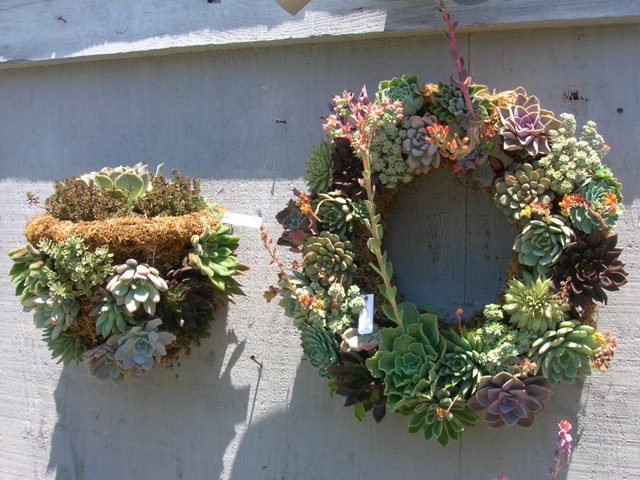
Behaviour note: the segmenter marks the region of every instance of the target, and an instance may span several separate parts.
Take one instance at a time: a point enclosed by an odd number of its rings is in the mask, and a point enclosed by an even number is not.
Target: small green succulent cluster
[[[240,263],[234,255],[234,251],[238,248],[240,237],[231,233],[231,226],[221,223],[213,231],[208,225],[202,234],[194,234],[191,239],[191,248],[183,263],[197,269],[207,277],[215,288],[228,299],[232,301],[233,295],[244,295],[238,282],[232,277],[240,274],[249,268]]]
[[[118,306],[124,306],[128,313],[132,314],[142,307],[148,315],[155,315],[156,305],[160,300],[160,294],[168,289],[166,282],[161,278],[158,270],[146,264],[142,264],[134,259],[128,259],[125,263],[114,267],[114,274],[106,286],[106,290],[111,293]]]
[[[398,127],[398,121],[389,121],[381,124],[376,131],[376,133],[371,142],[370,151],[370,163],[371,173],[378,174],[380,183],[388,188],[395,188],[400,185],[410,182],[413,178],[413,173],[403,154],[402,145],[406,139],[407,131]]]
[[[478,362],[483,373],[491,375],[496,375],[503,371],[513,371],[515,366],[527,355],[533,342],[538,338],[537,334],[529,330],[523,330],[516,328],[510,327],[499,319],[489,320],[472,333],[476,337],[478,342],[482,342],[483,346],[483,351],[479,354],[479,358]]]
[[[567,194],[579,188],[601,164],[601,159],[606,155],[608,148],[601,136],[597,133],[595,123],[590,121],[585,124],[582,129],[582,135],[580,139],[575,138],[576,128],[576,121],[574,115],[564,113],[559,116],[563,126],[549,132],[550,153],[540,158],[539,163],[545,169],[547,177],[551,179],[551,189],[559,195]]]

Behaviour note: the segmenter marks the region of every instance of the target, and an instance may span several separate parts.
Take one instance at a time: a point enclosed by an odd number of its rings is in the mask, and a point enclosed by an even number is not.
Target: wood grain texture
[[[637,352],[640,348],[640,171],[637,160],[640,149],[640,44],[640,25],[472,33],[459,36],[474,79],[499,90],[521,85],[553,111],[576,111],[579,123],[592,118],[612,149],[606,160],[624,184],[626,210],[618,229],[630,283],[610,297],[610,305],[599,312],[600,325],[619,336],[618,352],[611,372],[557,388],[533,427],[493,430],[480,426],[465,431],[461,442],[444,449],[407,432],[407,418],[391,414],[379,426],[369,417],[359,424],[339,397],[329,398],[326,383],[303,359],[294,327],[275,304],[263,303],[261,294],[277,278],[255,230],[243,229],[239,259],[253,267],[242,280],[247,295],[215,320],[211,337],[190,356],[169,367],[155,369],[141,382],[114,387],[96,384],[83,367],[55,365],[28,313],[21,312],[7,275],[0,275],[0,366],[0,479],[5,480],[89,480],[105,478],[172,480],[279,480],[355,478],[421,480],[483,480],[504,473],[514,480],[546,479],[559,419],[566,418],[575,425],[576,447],[565,479],[640,478],[640,405],[636,380],[640,375]],[[272,235],[280,233],[274,216],[288,202],[293,188],[303,189],[303,162],[322,136],[321,122],[331,95],[367,84],[372,92],[380,80],[415,72],[424,83],[447,79],[454,71],[442,36],[413,36],[372,40],[213,51],[0,71],[0,107],[5,119],[0,126],[0,252],[22,244],[24,220],[37,213],[24,202],[26,190],[48,196],[54,179],[123,163],[141,162],[178,167],[184,174],[204,178],[203,191],[233,211],[261,216]],[[443,204],[428,198],[416,210],[447,215],[454,225],[444,237],[449,222],[430,217],[424,226],[402,223],[387,234],[396,243],[421,228],[457,273],[466,256],[450,249],[449,241],[468,253],[493,253],[493,229],[482,208],[494,209],[489,202],[442,189]],[[489,285],[497,278],[480,265],[448,289]],[[400,278],[410,274],[399,265],[418,263],[411,248],[392,254]],[[575,87],[587,101],[568,101],[563,92]],[[428,298],[434,305],[448,303],[444,292]],[[9,257],[0,254],[0,272],[9,271]],[[266,365],[261,372],[248,356],[255,355]],[[465,218],[451,215],[464,210],[472,221],[459,228]],[[425,177],[426,189],[439,179]],[[51,7],[65,2],[44,2]]]
[[[386,34],[431,33],[442,30],[443,23],[435,0],[314,0],[293,18],[271,0],[250,0],[209,3],[205,0],[160,2],[153,0],[111,0],[107,2],[94,0],[6,0],[0,7],[0,65],[6,68],[25,66],[31,63],[102,58],[106,56],[144,55],[164,53],[178,49],[225,48],[279,42],[342,41],[363,36],[380,36]],[[516,3],[503,0],[490,0],[482,5],[467,8],[447,0],[447,7],[462,29],[477,31],[492,29],[525,28],[634,22],[640,18],[640,2],[633,0],[520,0]]]

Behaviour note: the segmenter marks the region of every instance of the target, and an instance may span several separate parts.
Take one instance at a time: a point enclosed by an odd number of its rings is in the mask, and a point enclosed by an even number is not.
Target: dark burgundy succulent
[[[344,137],[340,137],[333,140],[334,148],[332,155],[334,170],[331,180],[336,190],[349,197],[355,200],[361,199],[366,196],[366,192],[360,183],[362,177],[363,167],[362,160],[355,155],[351,146],[350,140]]]
[[[381,380],[373,377],[365,364],[365,360],[369,356],[368,352],[347,352],[341,351],[341,363],[327,368],[326,370],[330,377],[334,377],[335,381],[337,394],[346,397],[345,406],[349,407],[358,404],[363,406],[365,411],[372,411],[373,418],[379,423],[384,418],[386,411],[386,397],[384,393],[384,387]]]
[[[216,295],[216,291],[206,277],[202,276],[199,271],[188,266],[169,271],[164,277],[169,288],[166,294],[162,296],[158,309],[166,329],[170,331],[183,328],[197,329],[212,318],[217,305],[222,300]]]
[[[554,288],[565,292],[572,307],[579,316],[583,316],[586,312],[586,305],[587,299],[591,299],[597,306],[604,306],[607,302],[607,296],[604,290],[615,291],[627,282],[627,273],[624,269],[624,263],[618,259],[622,249],[616,248],[617,242],[617,235],[606,236],[598,230],[594,230],[591,234],[578,236],[577,241],[570,243],[560,257],[551,274]]]

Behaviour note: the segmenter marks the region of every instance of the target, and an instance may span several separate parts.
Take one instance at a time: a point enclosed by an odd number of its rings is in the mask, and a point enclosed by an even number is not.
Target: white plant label
[[[358,328],[358,333],[362,335],[369,334],[373,332],[374,304],[374,294],[365,294],[360,296],[365,300],[365,308],[359,313]]]
[[[227,212],[225,212],[222,219],[222,223],[237,226],[243,226],[253,228],[260,228],[263,222],[260,217],[242,214]]]

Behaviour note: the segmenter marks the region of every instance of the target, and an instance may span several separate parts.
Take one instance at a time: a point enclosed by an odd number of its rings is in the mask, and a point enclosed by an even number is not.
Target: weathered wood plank
[[[434,32],[444,26],[435,0],[362,0],[355,2],[340,0],[314,0],[294,17],[287,14],[273,0],[228,1],[209,3],[204,0],[161,2],[153,0],[111,0],[107,2],[92,0],[10,0],[0,5],[0,64],[5,67],[41,62],[98,58],[104,56],[155,54],[178,49],[217,48],[275,42],[341,41],[352,37]],[[490,0],[479,6],[465,7],[448,0],[447,7],[463,29],[478,30],[584,24],[588,25],[633,22],[640,20],[640,2],[633,0],[584,0],[519,0],[516,7],[499,0]]]

